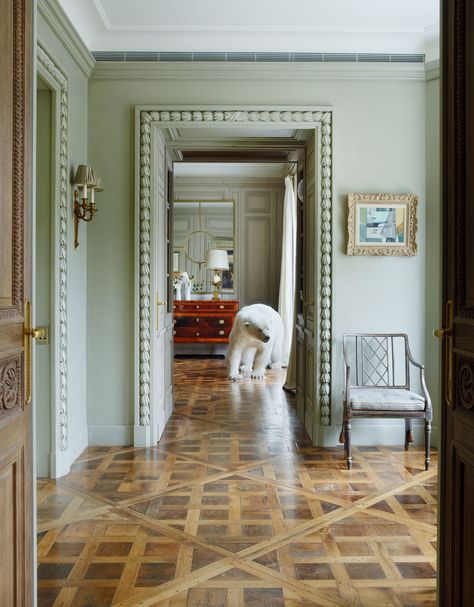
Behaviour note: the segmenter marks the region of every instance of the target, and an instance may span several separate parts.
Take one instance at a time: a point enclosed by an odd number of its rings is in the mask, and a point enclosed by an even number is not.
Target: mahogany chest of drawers
[[[178,343],[228,343],[234,320],[239,308],[239,302],[235,300],[220,300],[216,301],[210,300],[175,300],[174,305],[174,341]]]

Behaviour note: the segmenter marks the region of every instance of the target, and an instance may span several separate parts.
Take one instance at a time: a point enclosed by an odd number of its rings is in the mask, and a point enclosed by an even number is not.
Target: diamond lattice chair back
[[[429,469],[432,413],[431,400],[425,383],[424,366],[412,358],[407,334],[375,334],[361,333],[359,334],[344,334],[343,339],[344,371],[345,369],[343,401],[343,425],[339,441],[344,443],[348,469],[352,468],[351,425],[353,418],[405,418],[405,451],[413,441],[412,418],[425,419],[425,469]],[[412,391],[410,377],[411,366],[419,371],[419,391]]]

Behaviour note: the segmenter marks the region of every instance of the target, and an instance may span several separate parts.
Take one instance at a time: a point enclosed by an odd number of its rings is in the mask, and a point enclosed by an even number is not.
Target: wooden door
[[[32,41],[31,2],[24,0],[0,0],[0,322],[0,607],[30,606],[32,602],[32,485],[31,408],[27,401],[31,387],[29,369],[24,350],[25,299],[29,297],[31,280],[30,239],[31,212],[30,205],[32,144],[31,140],[32,76]]]
[[[444,396],[442,408],[440,551],[440,605],[447,607],[474,606],[474,576],[471,569],[474,558],[474,113],[474,0],[442,0],[443,42],[442,46],[443,60],[442,84],[443,98],[443,164],[442,168],[445,235],[444,276],[446,315],[444,331]]]
[[[315,276],[316,238],[316,139],[314,131],[306,144],[304,166],[304,181],[305,187],[304,200],[302,204],[298,203],[297,223],[298,237],[300,245],[297,254],[297,266],[299,275],[297,277],[296,343],[296,405],[298,415],[302,421],[309,436],[313,438],[313,428],[315,420],[315,292],[316,285]]]

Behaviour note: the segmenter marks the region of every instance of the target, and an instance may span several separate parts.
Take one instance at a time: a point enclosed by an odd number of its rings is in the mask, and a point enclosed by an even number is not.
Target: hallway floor
[[[422,450],[384,447],[354,448],[354,469],[347,471],[342,448],[313,448],[291,406],[291,399],[282,389],[283,374],[271,371],[265,380],[227,381],[224,360],[180,360],[175,362],[175,411],[158,446],[149,449],[89,447],[74,464],[69,475],[57,481],[38,480],[38,607],[207,607],[414,606],[435,605],[436,571],[436,453],[432,453],[432,468],[425,473]]]

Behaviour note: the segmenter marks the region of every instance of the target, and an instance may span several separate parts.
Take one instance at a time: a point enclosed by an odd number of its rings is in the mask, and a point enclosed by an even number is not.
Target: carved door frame
[[[70,209],[69,204],[70,177],[69,172],[68,124],[69,120],[68,80],[63,71],[42,43],[37,41],[36,74],[46,82],[53,94],[52,139],[53,151],[52,190],[51,197],[53,209],[51,214],[53,247],[51,256],[52,300],[52,311],[50,329],[52,381],[51,389],[52,401],[51,408],[52,424],[51,465],[50,474],[53,479],[69,473],[70,463],[65,455],[69,443],[68,412],[68,307],[67,303],[68,275],[68,261],[67,240]]]
[[[270,128],[280,128],[290,126],[295,129],[311,129],[315,131],[319,163],[318,188],[316,216],[319,229],[315,266],[317,270],[315,294],[316,325],[315,338],[315,364],[316,368],[315,397],[317,412],[316,418],[320,426],[329,426],[331,422],[332,316],[332,132],[333,110],[324,107],[226,106],[168,106],[136,106],[135,113],[136,145],[135,150],[136,172],[135,193],[136,197],[135,212],[135,307],[134,408],[135,418],[134,441],[136,446],[149,446],[152,442],[150,427],[152,384],[153,352],[151,335],[152,325],[151,315],[156,308],[155,295],[151,278],[151,244],[153,240],[151,217],[154,203],[153,188],[154,177],[152,164],[153,160],[154,139],[157,130],[185,126],[189,128],[229,126],[235,127],[264,126]]]

